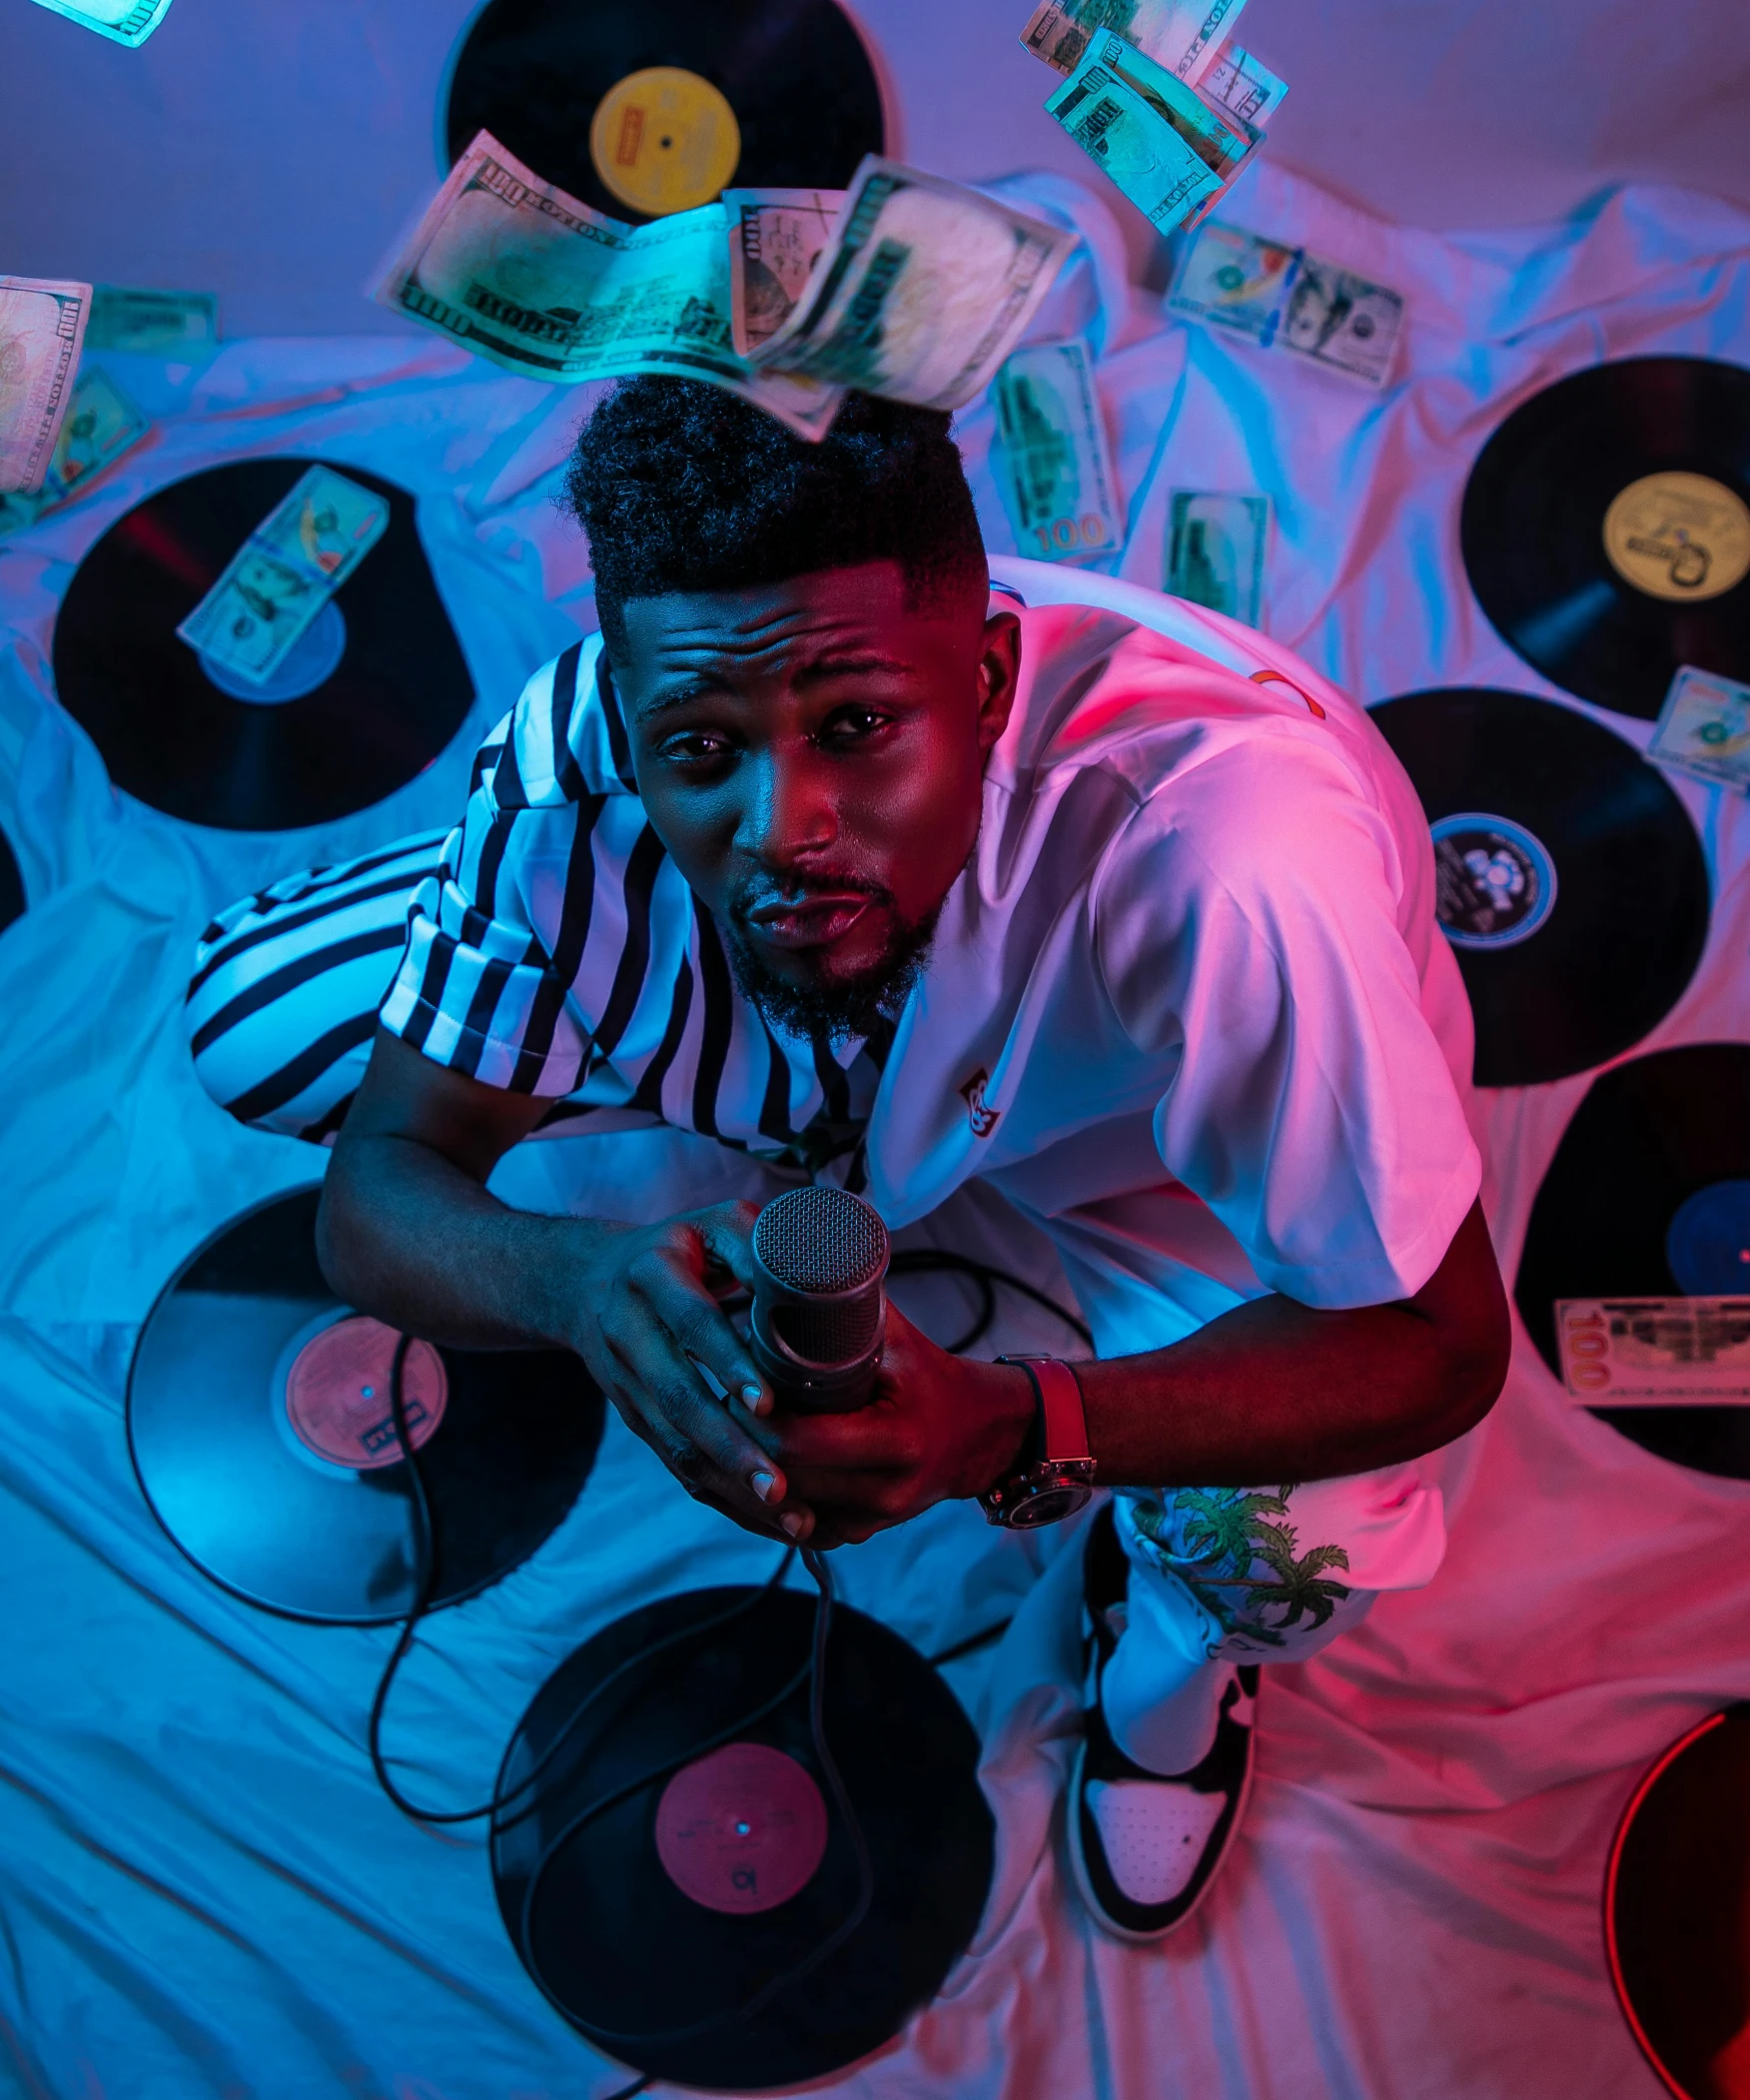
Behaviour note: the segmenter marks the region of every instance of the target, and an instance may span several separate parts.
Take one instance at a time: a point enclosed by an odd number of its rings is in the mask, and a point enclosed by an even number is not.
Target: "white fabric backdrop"
[[[19,846],[33,907],[0,941],[0,1587],[9,1608],[0,1646],[0,2090],[72,2100],[349,2092],[405,2100],[610,2093],[618,2079],[544,2007],[503,1938],[478,1840],[415,1832],[376,1793],[361,1744],[384,1634],[297,1626],[249,1610],[205,1583],[156,1531],[129,1474],[121,1407],[135,1329],[173,1266],[245,1203],[312,1177],[302,1148],[233,1130],[189,1077],[175,1017],[192,932],[213,906],[268,876],[449,815],[475,731],[589,615],[586,566],[550,496],[580,399],[505,379],[423,341],[236,343],[202,372],[115,368],[161,423],[152,443],[66,511],[0,550],[0,820]],[[977,1944],[938,2006],[842,2091],[1056,2100],[1064,2093],[1629,2100],[1657,2091],[1611,2005],[1598,1937],[1598,1892],[1609,1829],[1639,1767],[1694,1714],[1750,1690],[1741,1536],[1750,1490],[1668,1468],[1566,1407],[1523,1337],[1434,1586],[1383,1600],[1364,1630],[1307,1667],[1269,1673],[1262,1706],[1262,1780],[1240,1852],[1196,1928],[1152,1952],[1101,1942],[1061,1892],[1052,1815],[1073,1732],[1073,1554],[1033,1593],[1002,1651],[954,1672],[988,1733],[987,1777],[1003,1829],[997,1889]],[[1750,361],[1750,223],[1696,197],[1631,189],[1558,226],[1458,239],[1403,232],[1357,215],[1267,163],[1230,215],[1379,275],[1410,299],[1408,374],[1382,396],[1175,323],[1123,280],[1123,235],[1101,201],[1054,178],[1028,192],[1083,221],[1090,244],[1047,324],[1092,328],[1131,515],[1124,576],[1158,585],[1171,487],[1266,488],[1280,515],[1266,625],[1368,700],[1438,682],[1485,682],[1550,693],[1481,620],[1456,557],[1457,497],[1483,438],[1529,392],[1600,357],[1668,350]],[[311,834],[237,838],[177,824],[112,793],[92,746],[56,705],[47,665],[53,615],[74,563],[117,514],[197,467],[273,450],[353,460],[418,492],[421,530],[481,694],[473,721],[434,768],[380,808]],[[426,1794],[474,1794],[531,1691],[572,1644],[651,1593],[750,1573],[769,1558],[671,1493],[643,1451],[615,1428],[574,1517],[503,1585],[435,1621],[398,1694],[393,1737]],[[1028,1588],[1035,1561],[957,1509],[845,1558],[849,1595],[928,1647],[980,1625]],[[1678,781],[1706,844],[1716,899],[1708,955],[1690,993],[1647,1045],[1749,1035],[1744,799]],[[1510,1275],[1531,1197],[1585,1080],[1487,1101],[1493,1230]],[[993,550],[1011,544],[984,463],[989,415],[967,415],[962,435]]]

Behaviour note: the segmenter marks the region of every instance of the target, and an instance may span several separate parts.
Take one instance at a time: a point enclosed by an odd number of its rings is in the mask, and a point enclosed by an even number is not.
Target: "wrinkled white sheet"
[[[476,732],[589,616],[587,565],[551,495],[582,398],[499,376],[424,339],[236,343],[202,371],[112,361],[160,428],[82,502],[0,548],[0,821],[19,849],[32,907],[0,944],[0,2090],[61,2100],[295,2100],[332,2091],[372,2100],[598,2100],[625,2079],[566,2030],[524,1976],[499,1925],[479,1838],[415,1831],[376,1792],[362,1744],[387,1634],[277,1621],[207,1585],[158,1533],[131,1478],[122,1423],[126,1367],[138,1324],[175,1264],[245,1204],[314,1177],[303,1147],[234,1130],[189,1076],[175,1011],[193,932],[213,907],[263,879],[447,817]],[[1695,1714],[1750,1691],[1742,1537],[1750,1490],[1668,1468],[1567,1407],[1521,1336],[1508,1392],[1481,1436],[1444,1570],[1429,1590],[1383,1598],[1365,1627],[1307,1666],[1266,1673],[1259,1786],[1241,1847],[1198,1924],[1158,1950],[1101,1941],[1064,1894],[1053,1814],[1075,1731],[1074,1558],[1061,1538],[1025,1550],[953,1509],[843,1559],[847,1594],[929,1648],[1001,1616],[1049,1564],[1003,1647],[952,1672],[987,1733],[987,1780],[1001,1825],[998,1880],[973,1953],[910,2033],[834,2089],[865,2096],[1175,2095],[1260,2100],[1619,2100],[1657,2091],[1613,2008],[1599,1947],[1599,1888],[1609,1830],[1638,1768]],[[1047,325],[1092,329],[1132,520],[1122,576],[1158,587],[1169,490],[1264,487],[1279,507],[1267,627],[1368,700],[1448,681],[1551,691],[1492,635],[1457,560],[1457,504],[1470,460],[1503,414],[1543,384],[1603,357],[1670,351],[1750,361],[1750,225],[1702,198],[1628,190],[1570,225],[1465,240],[1404,232],[1358,216],[1265,163],[1229,215],[1379,276],[1410,301],[1407,359],[1384,395],[1177,324],[1123,281],[1123,245],[1103,201],[1058,177],[1013,185],[1089,233]],[[480,693],[472,720],[437,765],[384,805],[314,833],[240,837],[192,829],[122,799],[51,693],[49,632],[72,566],[112,520],[155,487],[208,464],[281,450],[355,462],[417,491],[421,529]],[[771,1556],[684,1501],[616,1426],[578,1508],[552,1542],[497,1588],[435,1619],[398,1691],[390,1731],[409,1783],[436,1799],[478,1795],[526,1698],[571,1645],[657,1591],[763,1573]],[[1716,895],[1709,955],[1686,998],[1645,1047],[1750,1034],[1744,798],[1676,781],[1706,843]],[[1510,1275],[1532,1196],[1585,1080],[1484,1101],[1493,1230]],[[992,550],[1013,544],[985,465],[991,418],[980,408],[961,427]]]

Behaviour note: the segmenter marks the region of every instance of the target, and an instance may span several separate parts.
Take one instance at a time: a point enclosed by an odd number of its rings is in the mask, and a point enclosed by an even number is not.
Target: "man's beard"
[[[830,1047],[873,1036],[882,1023],[897,1020],[924,969],[946,899],[945,895],[921,921],[899,924],[879,958],[852,977],[800,987],[777,978],[731,923],[727,945],[736,984],[768,1023],[791,1036]]]

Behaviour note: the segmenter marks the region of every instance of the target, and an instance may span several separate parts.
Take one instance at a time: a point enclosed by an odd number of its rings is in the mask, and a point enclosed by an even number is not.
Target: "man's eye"
[[[852,743],[865,740],[889,724],[890,717],[877,709],[861,706],[847,706],[834,711],[822,727],[819,739],[825,743]]]
[[[683,765],[713,762],[726,755],[730,747],[726,739],[715,733],[701,730],[681,733],[666,739],[660,747],[660,755],[664,760]]]

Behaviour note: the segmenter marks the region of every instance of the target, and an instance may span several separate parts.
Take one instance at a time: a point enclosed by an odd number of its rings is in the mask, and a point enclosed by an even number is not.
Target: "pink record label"
[[[375,1319],[355,1315],[323,1330],[300,1351],[288,1373],[286,1403],[290,1423],[302,1443],[324,1460],[359,1471],[377,1470],[399,1462],[402,1456],[391,1403],[391,1373],[400,1333]],[[423,1448],[442,1420],[447,1396],[446,1372],[438,1351],[426,1341],[415,1340],[408,1352],[403,1373],[403,1404],[415,1451]]]
[[[757,1742],[736,1742],[682,1768],[667,1783],[656,1811],[656,1847],[663,1867],[682,1892],[702,1906],[722,1913],[749,1914],[772,1909],[804,1889],[821,1862],[828,1836],[828,1814],[816,1782],[800,1764],[779,1749]]]

